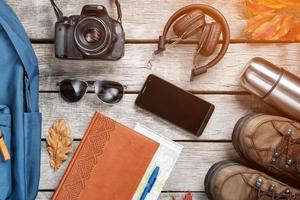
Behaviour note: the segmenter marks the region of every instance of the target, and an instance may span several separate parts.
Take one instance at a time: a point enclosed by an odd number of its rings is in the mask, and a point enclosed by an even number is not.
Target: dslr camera
[[[119,59],[124,56],[125,34],[123,29],[121,20],[122,16],[121,9],[119,2],[115,0],[118,11],[118,19],[116,20],[110,17],[105,7],[101,5],[86,5],[83,7],[80,15],[73,15],[68,17],[64,16],[61,11],[54,2],[54,0],[50,0],[55,12],[57,19],[55,26],[55,54],[57,58],[66,59],[92,59],[115,60]]]

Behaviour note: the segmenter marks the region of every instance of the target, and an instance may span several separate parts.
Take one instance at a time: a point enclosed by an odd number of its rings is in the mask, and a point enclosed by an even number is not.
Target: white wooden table
[[[21,19],[31,39],[40,64],[40,107],[43,114],[41,179],[40,184],[40,191],[37,199],[50,199],[50,198],[67,166],[67,161],[58,172],[53,172],[49,165],[49,160],[45,142],[49,128],[55,119],[66,119],[71,125],[73,135],[75,139],[74,150],[78,144],[91,117],[95,111],[99,111],[133,128],[136,121],[184,145],[184,150],[161,195],[160,200],[170,200],[172,193],[180,200],[184,192],[189,191],[193,192],[194,200],[207,199],[204,192],[204,178],[207,171],[212,164],[221,160],[238,158],[231,144],[231,134],[236,121],[245,114],[252,112],[264,112],[274,114],[277,112],[242,89],[239,84],[239,75],[246,62],[254,56],[261,56],[300,75],[300,48],[299,44],[254,43],[246,39],[244,28],[246,24],[245,17],[243,13],[243,0],[204,0],[200,1],[192,0],[121,0],[126,34],[126,54],[124,58],[116,62],[100,61],[68,61],[56,59],[54,55],[53,42],[54,26],[56,19],[49,0],[7,0]],[[161,34],[164,24],[171,14],[181,7],[191,3],[204,3],[214,6],[222,11],[228,20],[232,34],[231,44],[227,54],[219,64],[207,73],[202,75],[192,82],[189,81],[193,52],[196,45],[188,44],[178,45],[178,48],[171,50],[150,70],[144,68],[146,61],[156,47],[157,37]],[[190,91],[215,104],[216,109],[205,131],[201,137],[197,138],[174,126],[136,107],[134,103],[137,94],[146,78],[151,72],[185,89]],[[77,78],[85,80],[101,80],[105,79],[118,81],[128,86],[124,99],[120,104],[113,106],[102,105],[93,94],[88,93],[81,102],[73,104],[66,103],[60,97],[55,83],[66,78]],[[90,3],[104,4],[116,17],[115,5],[111,4],[106,0],[59,0],[59,5],[66,15],[79,14],[83,5]]]

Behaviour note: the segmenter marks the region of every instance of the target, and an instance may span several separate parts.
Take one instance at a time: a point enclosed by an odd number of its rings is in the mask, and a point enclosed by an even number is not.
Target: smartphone
[[[136,105],[155,114],[160,117],[188,131],[197,136],[200,136],[203,132],[214,110],[214,105],[164,80],[156,76],[151,74],[149,75],[140,92],[135,102]]]

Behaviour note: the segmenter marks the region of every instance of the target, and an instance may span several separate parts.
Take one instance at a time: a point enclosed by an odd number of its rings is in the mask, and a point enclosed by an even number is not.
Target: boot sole
[[[210,168],[205,177],[205,181],[204,182],[206,194],[208,198],[208,199],[212,200],[216,200],[216,199],[213,192],[213,187],[215,180],[216,175],[224,168],[229,166],[238,165],[238,163],[230,161],[222,161],[217,163],[216,163]]]
[[[239,119],[234,128],[232,136],[232,142],[235,149],[241,158],[242,158],[246,161],[252,163],[250,164],[257,166],[258,168],[258,165],[254,163],[251,159],[247,157],[245,152],[243,151],[244,147],[243,149],[242,137],[245,132],[244,131],[246,124],[248,124],[248,122],[257,117],[264,115],[265,114],[260,114],[254,113],[256,114],[249,114]]]

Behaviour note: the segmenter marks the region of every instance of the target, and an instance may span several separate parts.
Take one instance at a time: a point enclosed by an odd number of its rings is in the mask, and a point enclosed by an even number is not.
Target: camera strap
[[[62,21],[63,19],[63,14],[62,12],[55,3],[54,0],[50,0],[51,3],[58,21]],[[122,13],[121,6],[118,0],[115,0],[115,3],[117,7],[117,11],[118,15],[117,22],[118,20],[121,24],[122,22]]]
[[[121,24],[122,22],[122,15],[121,6],[118,0],[115,0],[115,3],[117,7],[118,17],[117,22],[118,20]]]
[[[63,13],[62,12],[55,3],[54,0],[50,0],[50,1],[55,12],[55,14],[57,18],[58,21],[62,21],[63,19]]]

